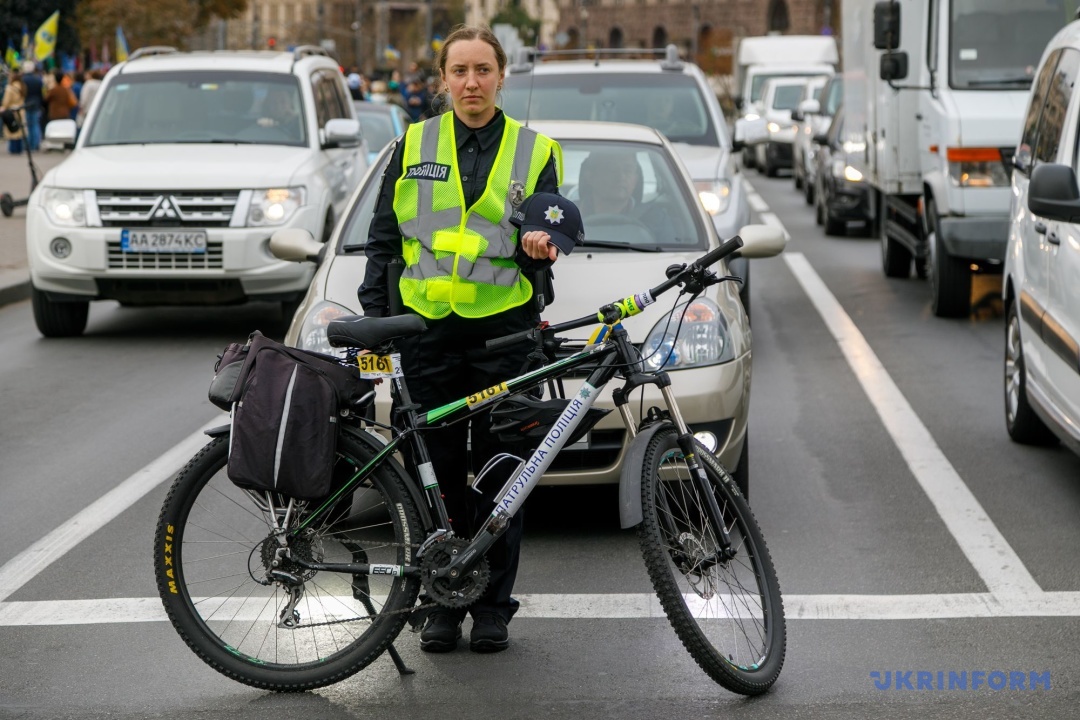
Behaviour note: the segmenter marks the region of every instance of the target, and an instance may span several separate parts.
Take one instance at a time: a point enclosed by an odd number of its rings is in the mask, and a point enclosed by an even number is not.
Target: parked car
[[[734,162],[726,123],[718,101],[702,70],[695,64],[680,59],[674,44],[663,50],[651,51],[663,55],[658,59],[622,59],[626,56],[596,51],[596,58],[545,63],[543,54],[526,48],[509,68],[504,83],[502,108],[512,117],[526,123],[538,120],[591,120],[631,123],[649,126],[667,135],[689,172],[720,237],[729,237],[750,221],[750,211],[740,174]],[[750,269],[745,257],[729,264],[732,272],[744,280],[740,293],[745,309],[750,310]]]
[[[808,77],[776,77],[766,81],[762,105],[762,116],[759,121],[765,124],[766,134],[764,140],[755,146],[755,167],[769,177],[775,177],[780,169],[790,169],[792,165],[792,155],[796,129],[792,119],[792,112],[797,108],[808,81]]]
[[[1080,269],[1080,188],[1077,183],[1080,93],[1074,91],[1080,68],[1080,22],[1074,22],[1050,40],[1035,76],[1013,165],[1009,229],[1004,268],[1002,294],[1006,315],[1004,365],[1005,417],[1008,433],[1014,441],[1027,444],[1048,445],[1061,441],[1080,455]]]
[[[861,174],[849,161],[849,150],[852,142],[844,136],[844,116],[842,106],[834,116],[826,133],[815,138],[818,148],[816,156],[816,171],[815,210],[817,223],[824,226],[826,235],[845,235],[849,221],[861,221],[870,229],[869,187]]]
[[[802,188],[807,204],[813,204],[815,199],[816,173],[817,166],[816,157],[818,147],[813,138],[826,133],[833,117],[841,104],[843,93],[843,81],[841,76],[834,76],[829,78],[819,95],[819,99],[803,101],[798,112],[803,118],[801,131],[796,140],[793,161],[793,171],[798,189],[800,176],[802,180]]]
[[[556,323],[585,315],[613,299],[656,284],[669,264],[690,262],[721,242],[697,194],[697,188],[677,156],[677,149],[660,133],[647,127],[610,123],[537,121],[531,127],[561,142],[564,163],[562,193],[580,205],[585,227],[585,245],[555,263],[555,302],[543,311],[543,320]],[[623,323],[643,354],[646,368],[655,369],[666,362],[679,403],[691,428],[715,441],[717,455],[746,489],[749,476],[747,427],[751,362],[751,335],[735,282],[713,286],[687,308],[654,306]],[[364,275],[364,249],[385,162],[390,150],[385,151],[352,200],[349,211],[326,252],[305,233],[289,232],[275,234],[270,247],[280,258],[303,261],[318,257],[319,266],[311,286],[286,335],[286,343],[330,353],[325,327],[333,318],[360,313],[356,290]],[[616,413],[602,420],[583,442],[562,453],[543,481],[550,484],[616,483],[628,440]],[[592,196],[611,182],[613,172],[625,177],[627,169],[613,165],[628,160],[632,166],[634,210],[627,214],[592,215]],[[783,233],[766,231],[748,234],[743,257],[768,257],[783,249]],[[389,418],[389,398],[380,387],[376,417]],[[655,387],[645,387],[642,408],[660,400]],[[608,391],[601,405],[613,407]]]
[[[34,318],[44,336],[74,336],[84,332],[91,300],[111,299],[130,305],[236,304],[251,300],[280,302],[290,315],[310,284],[313,268],[277,260],[266,250],[270,234],[280,227],[302,228],[316,238],[327,239],[369,161],[344,78],[335,62],[320,47],[302,46],[291,52],[181,52],[161,47],[140,49],[108,71],[78,138],[74,120],[51,121],[46,134],[74,149],[68,158],[47,173],[28,200],[26,237]]]
[[[391,143],[398,137],[403,134],[412,120],[406,111],[397,105],[389,103],[384,104],[365,101],[354,101],[353,105],[368,147],[369,162],[374,162],[383,148]]]

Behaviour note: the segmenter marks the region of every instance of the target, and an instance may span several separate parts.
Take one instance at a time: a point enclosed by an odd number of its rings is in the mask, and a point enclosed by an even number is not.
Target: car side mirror
[[[906,52],[892,52],[882,55],[880,59],[879,71],[880,79],[888,81],[905,79],[908,74],[908,56]]]
[[[69,119],[51,120],[46,126],[44,138],[49,144],[59,144],[65,149],[71,149],[75,147],[77,131],[76,121]]]
[[[739,236],[743,241],[743,246],[736,252],[736,256],[750,259],[772,257],[782,252],[786,245],[787,240],[784,230],[772,225],[760,224],[744,225],[739,231]]]
[[[1080,190],[1075,172],[1072,167],[1060,164],[1041,163],[1032,170],[1028,193],[1028,208],[1036,216],[1064,222],[1080,222]]]
[[[289,262],[318,262],[326,244],[315,240],[309,231],[297,228],[288,228],[276,231],[270,236],[269,248],[272,255],[281,260]]]
[[[744,100],[742,96],[735,96],[734,101],[735,107],[740,110],[744,107]]]
[[[812,140],[813,144],[824,145],[828,145],[828,134],[824,133],[813,135]]]
[[[351,118],[336,118],[328,121],[323,130],[322,147],[326,149],[337,148],[351,148],[359,146],[362,141],[362,135],[359,121]]]
[[[820,114],[820,104],[818,100],[810,98],[800,102],[798,106],[797,111],[804,115]]]
[[[804,113],[797,109],[792,111],[790,116],[792,121],[797,122],[802,122],[804,119]]]

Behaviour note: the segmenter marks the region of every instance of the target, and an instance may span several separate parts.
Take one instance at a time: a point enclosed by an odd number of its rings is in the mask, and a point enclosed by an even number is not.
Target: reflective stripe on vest
[[[529,302],[533,288],[513,260],[517,241],[517,229],[508,222],[512,212],[511,187],[520,185],[524,197],[532,193],[541,172],[554,152],[557,170],[561,176],[561,148],[554,142],[506,116],[504,131],[484,191],[473,205],[467,209],[457,161],[457,149],[452,112],[408,127],[404,142],[403,172],[395,187],[394,209],[403,238],[404,269],[400,283],[403,303],[425,317],[437,319],[454,312],[463,317],[485,317]]]

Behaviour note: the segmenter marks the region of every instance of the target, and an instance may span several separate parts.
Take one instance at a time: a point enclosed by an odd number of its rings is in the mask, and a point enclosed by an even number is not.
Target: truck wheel
[[[32,287],[31,292],[32,308],[35,321],[40,333],[46,337],[69,337],[81,335],[85,329],[88,318],[89,301],[61,302],[56,302],[49,300],[44,292]]]
[[[1004,375],[1005,405],[1005,416],[1008,433],[1013,441],[1027,445],[1049,446],[1056,445],[1059,441],[1033,410],[1028,400],[1026,390],[1026,370],[1024,362],[1018,302],[1014,301],[1009,304],[1007,312]]]
[[[912,260],[912,253],[897,240],[889,238],[886,231],[888,218],[884,197],[879,195],[877,227],[881,244],[882,269],[886,277],[905,279],[909,277]]]
[[[932,310],[937,317],[948,317],[952,318],[967,317],[970,313],[971,275],[970,265],[966,261],[949,255],[937,230],[937,216],[935,203],[931,200],[927,205],[927,223],[931,231],[928,237],[930,248],[928,273],[931,286]]]

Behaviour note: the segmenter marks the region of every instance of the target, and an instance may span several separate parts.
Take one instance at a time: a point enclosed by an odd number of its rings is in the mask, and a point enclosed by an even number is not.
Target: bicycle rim
[[[336,682],[362,669],[384,651],[403,626],[420,588],[418,579],[383,575],[354,576],[349,574],[309,571],[277,557],[281,569],[304,576],[304,595],[292,610],[288,594],[280,585],[265,584],[267,568],[274,562],[276,545],[265,508],[247,492],[235,486],[226,475],[228,436],[216,438],[179,473],[162,509],[155,545],[155,566],[161,598],[176,629],[198,655],[216,669],[241,682],[273,690],[303,690]],[[394,476],[380,471],[369,477],[308,528],[290,535],[290,552],[309,560],[328,563],[411,564],[414,551],[410,544],[421,539],[418,517],[407,493]],[[338,488],[362,467],[371,453],[353,441],[340,442],[333,485]],[[295,506],[288,527],[302,526],[319,503]],[[275,504],[284,511],[285,498],[276,497]],[[282,619],[294,620],[295,627],[285,627]]]
[[[733,692],[749,695],[764,693],[776,680],[782,667],[786,643],[786,630],[779,585],[762,536],[749,507],[715,457],[699,444],[696,456],[703,466],[722,514],[735,556],[719,561],[719,538],[708,517],[705,498],[677,444],[676,434],[673,429],[654,435],[646,452],[642,483],[643,521],[638,530],[650,577],[675,632],[698,664],[716,681]]]

